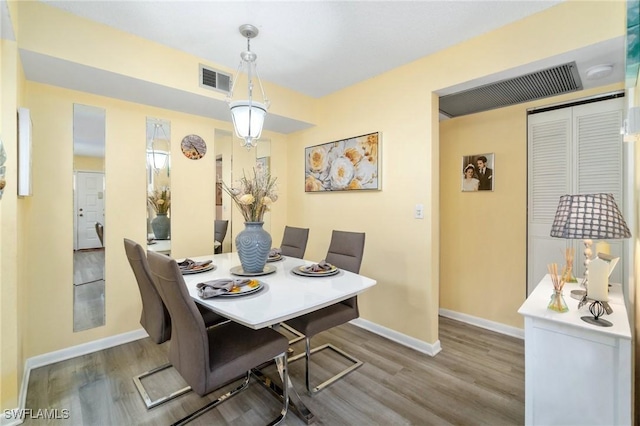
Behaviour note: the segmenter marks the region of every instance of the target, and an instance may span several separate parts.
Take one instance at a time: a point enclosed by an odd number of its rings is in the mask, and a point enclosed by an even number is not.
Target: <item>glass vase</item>
[[[568,307],[566,303],[563,295],[561,291],[554,291],[551,296],[547,308],[556,312],[563,313],[568,312]]]

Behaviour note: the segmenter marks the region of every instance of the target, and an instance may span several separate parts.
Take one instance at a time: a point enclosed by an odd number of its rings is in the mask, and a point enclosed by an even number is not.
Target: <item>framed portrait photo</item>
[[[461,192],[493,191],[495,187],[495,157],[493,153],[486,153],[482,154],[466,155],[462,157],[461,176]]]

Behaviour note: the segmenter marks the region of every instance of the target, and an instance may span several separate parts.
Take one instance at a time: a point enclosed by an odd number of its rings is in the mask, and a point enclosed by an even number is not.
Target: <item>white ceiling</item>
[[[558,1],[321,1],[77,1],[41,0],[46,3],[75,14],[235,69],[240,61],[239,53],[246,48],[246,41],[237,30],[240,25],[248,23],[257,26],[261,33],[251,42],[253,51],[257,53],[260,72],[263,79],[314,97],[323,96],[417,59],[556,5]]]
[[[314,97],[321,97],[399,66],[554,6],[561,2],[555,0],[441,1],[318,1],[308,0],[286,1],[191,1],[159,0],[155,1],[39,0],[75,14],[235,69],[238,65],[240,52],[246,49],[246,41],[237,30],[241,24],[249,23],[258,27],[261,34],[251,42],[251,48],[258,56],[258,65],[262,79]],[[228,121],[229,113],[224,102],[96,69],[21,49],[21,58],[27,79]],[[503,72],[439,91],[442,95],[567,62],[576,60],[585,88],[624,81],[624,37],[591,47]],[[264,128],[284,133],[290,133],[313,125],[268,113]],[[605,80],[588,81],[585,74],[587,67],[603,63],[614,63],[614,74]]]

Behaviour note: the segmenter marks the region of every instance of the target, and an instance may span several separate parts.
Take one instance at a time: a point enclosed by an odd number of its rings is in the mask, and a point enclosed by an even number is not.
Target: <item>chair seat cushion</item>
[[[354,319],[358,318],[358,310],[342,303],[335,304],[313,312],[292,319],[285,322],[286,324],[302,333],[309,338],[321,332],[342,324]]]
[[[209,340],[210,374],[207,383],[207,392],[214,390],[251,369],[269,361],[288,350],[288,339],[281,334],[269,328],[255,330],[235,323],[231,322],[208,330]]]

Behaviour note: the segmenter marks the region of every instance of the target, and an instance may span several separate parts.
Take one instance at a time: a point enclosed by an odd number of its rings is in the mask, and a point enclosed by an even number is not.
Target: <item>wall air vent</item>
[[[581,90],[583,87],[575,61],[566,64],[501,81],[440,97],[440,112],[449,117],[456,117],[489,110]]]
[[[225,73],[217,70],[206,67],[200,63],[199,70],[199,86],[202,87],[212,89],[226,93],[229,93],[232,83],[232,79],[231,75]]]

